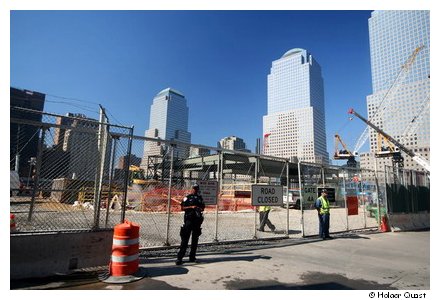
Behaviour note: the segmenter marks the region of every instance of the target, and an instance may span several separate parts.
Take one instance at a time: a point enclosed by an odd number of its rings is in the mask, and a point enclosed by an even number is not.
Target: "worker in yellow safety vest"
[[[274,232],[276,228],[271,222],[269,219],[269,213],[271,209],[271,207],[269,206],[259,206],[258,210],[259,212],[259,218],[260,224],[258,230],[264,232],[265,225],[267,225],[272,232]]]
[[[315,200],[315,208],[317,209],[319,222],[319,235],[323,240],[327,239],[331,239],[333,238],[329,235],[330,215],[330,208],[329,201],[327,198],[327,191],[328,190],[324,189],[321,192],[321,196]]]

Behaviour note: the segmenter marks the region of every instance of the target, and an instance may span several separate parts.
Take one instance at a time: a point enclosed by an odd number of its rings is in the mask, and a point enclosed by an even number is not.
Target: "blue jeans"
[[[325,238],[329,237],[329,230],[330,218],[330,214],[322,214],[322,215],[318,213],[319,223],[319,235],[321,238]]]

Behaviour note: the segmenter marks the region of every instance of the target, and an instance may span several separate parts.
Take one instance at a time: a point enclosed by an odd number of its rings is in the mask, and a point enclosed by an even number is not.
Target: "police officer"
[[[323,240],[328,239],[332,239],[329,234],[330,214],[330,208],[329,201],[327,198],[327,191],[328,190],[324,189],[321,192],[321,196],[315,200],[315,208],[317,209],[319,222],[319,235]]]
[[[191,248],[189,256],[189,262],[196,262],[196,251],[197,249],[199,236],[201,235],[201,225],[204,219],[203,214],[205,206],[202,196],[199,195],[199,188],[198,184],[192,186],[192,193],[186,196],[181,203],[181,208],[184,212],[184,223],[180,230],[181,242],[180,249],[177,256],[176,265],[180,265],[184,262],[182,260],[185,255],[187,249],[190,236],[192,236],[191,243]]]

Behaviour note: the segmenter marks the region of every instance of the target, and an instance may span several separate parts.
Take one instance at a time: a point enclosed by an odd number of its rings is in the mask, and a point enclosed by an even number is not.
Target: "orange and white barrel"
[[[140,226],[134,223],[125,220],[124,223],[116,225],[114,229],[112,252],[109,272],[111,276],[126,276],[136,273],[139,267],[139,232]]]

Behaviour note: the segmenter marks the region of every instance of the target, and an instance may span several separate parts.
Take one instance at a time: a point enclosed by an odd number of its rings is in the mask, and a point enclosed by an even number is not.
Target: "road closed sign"
[[[283,186],[277,185],[261,185],[255,184],[257,185],[252,185],[252,206],[282,206],[283,202]]]

